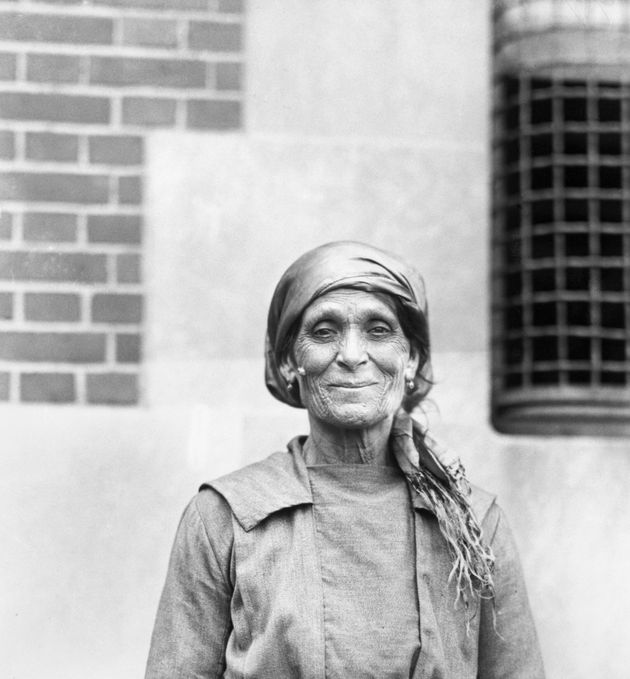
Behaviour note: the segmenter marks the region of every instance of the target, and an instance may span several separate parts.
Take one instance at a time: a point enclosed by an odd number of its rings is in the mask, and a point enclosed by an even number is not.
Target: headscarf
[[[457,582],[457,599],[462,599],[467,608],[472,600],[494,595],[492,576],[494,560],[491,550],[482,541],[480,527],[468,501],[470,490],[461,462],[445,465],[440,458],[440,447],[421,424],[409,414],[427,394],[432,384],[429,353],[428,315],[424,282],[416,270],[397,256],[367,244],[351,241],[339,241],[326,244],[304,253],[285,272],[276,287],[269,309],[266,339],[266,386],[275,398],[294,407],[304,407],[297,390],[289,388],[280,371],[280,367],[290,348],[287,343],[294,337],[304,310],[316,299],[331,291],[346,288],[389,295],[402,306],[412,328],[412,336],[408,338],[413,346],[426,352],[419,362],[413,389],[407,393],[400,410],[395,415],[390,440],[390,444],[399,466],[413,489],[436,515],[441,532],[447,543],[453,559],[451,575]]]
[[[431,386],[431,366],[428,357],[428,313],[424,282],[416,270],[394,255],[369,245],[351,241],[338,241],[323,245],[305,253],[290,266],[281,278],[274,292],[269,310],[266,343],[266,385],[275,398],[294,407],[303,407],[297,390],[288,389],[279,369],[286,350],[287,340],[298,324],[305,309],[317,298],[333,290],[344,288],[387,294],[395,298],[402,304],[414,327],[425,329],[425,337],[408,338],[425,348],[427,356],[425,361],[420,361],[414,382],[414,389],[407,394],[406,399],[410,409],[426,396]]]

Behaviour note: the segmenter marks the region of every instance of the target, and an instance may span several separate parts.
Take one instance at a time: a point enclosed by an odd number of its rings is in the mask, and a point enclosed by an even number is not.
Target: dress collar
[[[239,523],[245,531],[249,531],[271,514],[289,507],[313,503],[306,465],[301,450],[306,437],[296,437],[290,441],[286,451],[275,453],[263,460],[250,465],[204,485],[214,488],[225,498]]]
[[[313,503],[307,468],[302,451],[306,436],[297,436],[290,441],[286,451],[276,453],[261,461],[250,465],[202,486],[214,488],[225,498],[241,527],[246,531],[250,531],[271,514],[286,508]],[[496,497],[473,486],[470,500],[472,508],[480,524]],[[423,497],[412,490],[412,503],[415,509],[434,513]]]

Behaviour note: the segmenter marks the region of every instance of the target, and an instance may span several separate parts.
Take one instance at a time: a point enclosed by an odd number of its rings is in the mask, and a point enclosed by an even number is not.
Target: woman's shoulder
[[[263,476],[267,476],[275,470],[287,468],[291,461],[291,455],[289,450],[276,452],[264,458],[237,469],[207,482],[200,487],[215,487],[219,485],[234,484],[239,484]]]
[[[275,489],[281,480],[285,482],[287,478],[298,478],[295,468],[295,462],[291,453],[287,450],[274,453],[263,459],[249,464],[201,485],[200,491],[210,488],[214,489],[224,496],[231,496],[235,494],[242,495],[249,493],[259,494],[269,488]]]
[[[212,489],[222,496],[241,525],[246,531],[250,530],[272,513],[284,508],[312,502],[306,469],[303,460],[298,459],[289,450],[275,453],[266,458],[202,485],[200,489],[200,494],[207,489]]]
[[[475,485],[471,484],[471,493],[469,498],[469,502],[486,538],[492,542],[498,532],[510,531],[509,524],[499,498],[494,494],[487,491]]]
[[[495,510],[493,509],[497,503],[497,499],[496,495],[485,490],[473,484],[470,484],[471,491],[468,500],[479,523],[486,521],[490,514],[493,514]]]

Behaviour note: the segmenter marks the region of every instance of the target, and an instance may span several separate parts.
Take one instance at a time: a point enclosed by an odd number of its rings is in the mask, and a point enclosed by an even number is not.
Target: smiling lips
[[[343,382],[337,383],[330,383],[329,386],[337,388],[352,389],[358,389],[370,386],[377,384],[376,382],[363,382],[359,383]]]

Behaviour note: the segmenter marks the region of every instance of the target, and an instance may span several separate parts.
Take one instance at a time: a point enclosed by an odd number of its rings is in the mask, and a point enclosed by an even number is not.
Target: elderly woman
[[[276,399],[308,411],[310,434],[292,439],[287,450],[203,486],[184,513],[176,537],[154,631],[146,679],[219,677],[260,679],[346,677],[451,679],[542,678],[544,673],[516,550],[508,526],[493,496],[468,485],[459,464],[444,464],[434,441],[409,415],[431,388],[426,297],[421,278],[412,267],[384,251],[356,242],[334,242],[305,253],[285,272],[274,293],[268,317],[266,356],[266,384]]]

